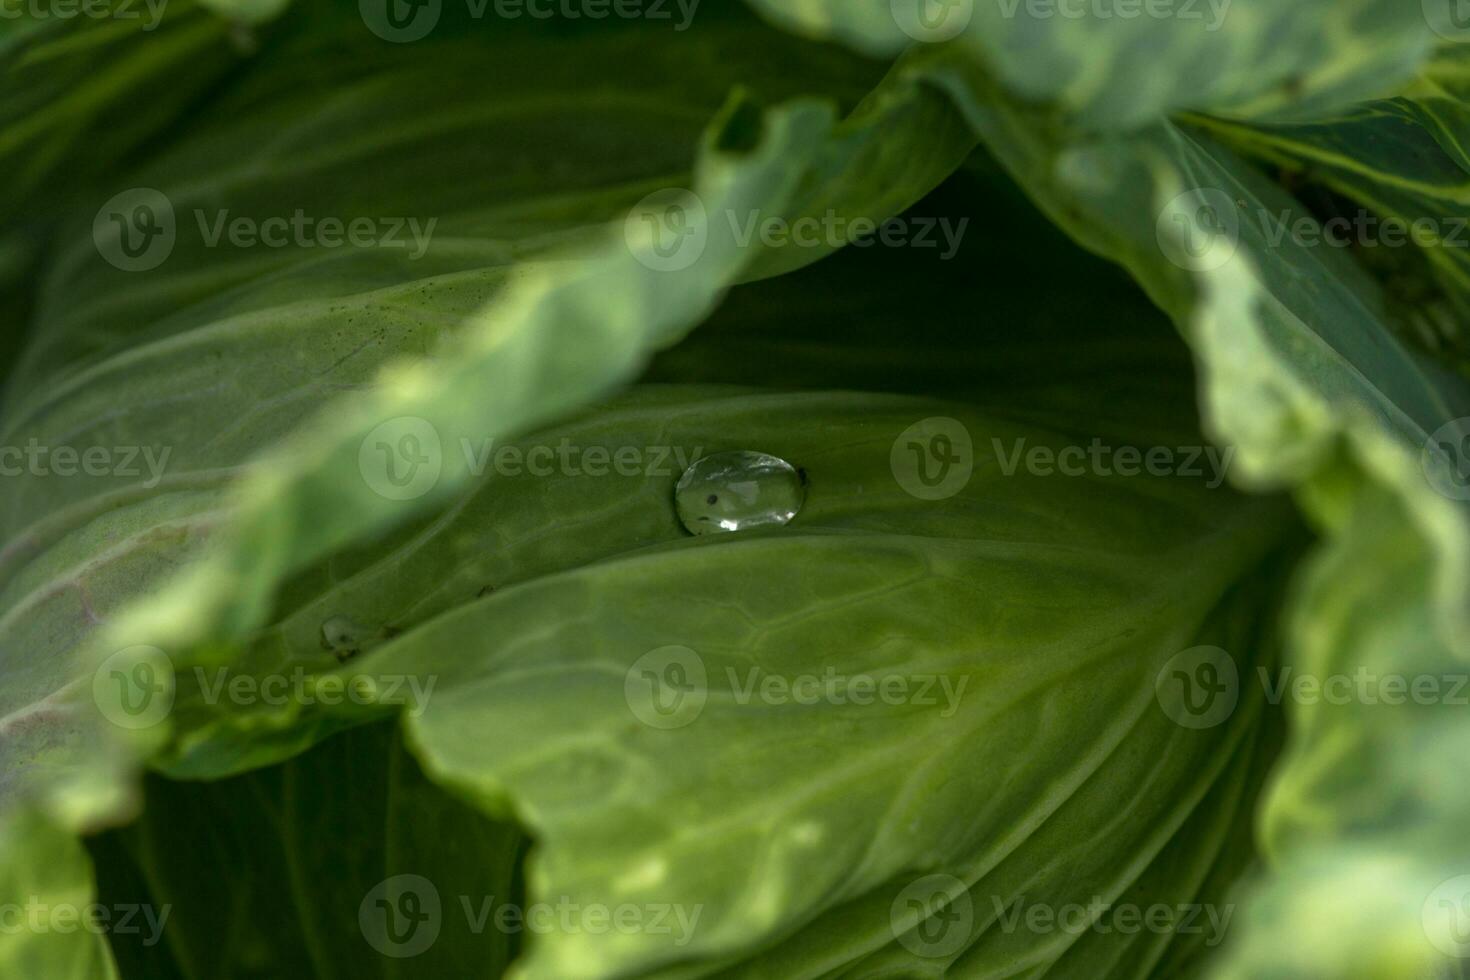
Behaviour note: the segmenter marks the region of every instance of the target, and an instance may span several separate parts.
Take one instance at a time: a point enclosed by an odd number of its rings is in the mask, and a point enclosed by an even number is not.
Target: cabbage
[[[11,323],[0,423],[0,974],[19,977],[1087,977],[1458,976],[1470,951],[1470,795],[1455,774],[1470,740],[1470,494],[1464,131],[1470,123],[1454,10],[1379,1],[796,3],[402,3],[23,6],[0,19],[0,73],[16,96],[0,109],[0,311]]]

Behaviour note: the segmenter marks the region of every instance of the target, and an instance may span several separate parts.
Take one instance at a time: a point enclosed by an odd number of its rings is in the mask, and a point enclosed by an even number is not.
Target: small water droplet
[[[703,457],[690,466],[681,477],[675,489],[675,503],[678,516],[685,529],[696,535],[746,530],[763,526],[784,525],[794,518],[804,503],[805,487],[799,471],[786,461],[768,454],[750,451],[732,451]]]
[[[345,616],[335,616],[324,621],[321,626],[322,648],[332,652],[341,663],[384,641],[398,636],[400,631],[390,626],[375,629],[365,626]]]

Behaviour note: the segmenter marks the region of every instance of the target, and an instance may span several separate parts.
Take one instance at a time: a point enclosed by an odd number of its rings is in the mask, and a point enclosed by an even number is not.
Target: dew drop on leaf
[[[321,628],[322,644],[324,648],[334,653],[339,661],[344,661],[362,651],[365,646],[378,635],[371,629],[360,624],[345,616],[336,616],[323,621]]]
[[[675,489],[675,503],[678,516],[685,529],[695,535],[740,531],[760,527],[786,524],[796,516],[804,501],[805,489],[797,469],[784,460],[768,454],[750,451],[731,451],[703,457],[690,466],[682,475]]]

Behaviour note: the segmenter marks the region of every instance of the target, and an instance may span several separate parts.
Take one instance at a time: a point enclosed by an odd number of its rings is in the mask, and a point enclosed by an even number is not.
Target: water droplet
[[[371,632],[347,617],[338,616],[329,619],[322,623],[321,630],[323,646],[329,650],[352,649]]]
[[[390,627],[375,629],[363,625],[345,616],[336,616],[322,622],[321,635],[323,648],[334,653],[338,660],[343,662],[386,640],[398,636],[398,630]]]
[[[763,526],[784,525],[793,519],[803,505],[805,493],[804,482],[797,469],[784,460],[768,454],[750,451],[732,451],[703,457],[690,466],[681,477],[675,489],[675,503],[680,522],[694,535],[740,531]]]

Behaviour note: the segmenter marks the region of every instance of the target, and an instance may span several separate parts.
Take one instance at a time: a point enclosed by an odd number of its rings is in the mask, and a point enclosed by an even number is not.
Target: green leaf
[[[1446,47],[1401,96],[1367,103],[1291,125],[1247,125],[1205,117],[1194,122],[1244,154],[1281,168],[1320,200],[1318,217],[1332,234],[1323,246],[1350,252],[1375,271],[1386,287],[1396,324],[1411,342],[1468,374],[1470,343],[1462,324],[1470,306],[1470,232],[1462,216],[1470,179],[1462,140],[1470,128],[1467,115],[1466,48]],[[1300,234],[1296,226],[1280,227],[1280,216],[1262,216],[1277,225],[1272,234]]]
[[[92,870],[83,847],[72,834],[35,810],[11,808],[0,819],[0,853],[25,856],[25,860],[8,859],[0,865],[0,893],[6,896],[7,927],[0,936],[0,963],[7,975],[18,977],[53,977],[57,980],[116,980],[118,973],[102,931],[112,910],[99,910]]]
[[[818,930],[770,953],[781,974],[851,962],[909,936],[889,910],[913,880],[947,873],[969,885],[975,928],[919,953],[979,971],[1057,962],[1077,937],[984,930],[1000,906],[1116,900],[1135,883],[1150,897],[1192,898],[1193,876],[1139,879],[1223,773],[1259,717],[1264,693],[1251,687],[1226,726],[1202,731],[1180,727],[1154,697],[1155,679],[1180,652],[1210,644],[1233,651],[1243,675],[1273,657],[1268,622],[1271,574],[1257,568],[1286,526],[1279,509],[1176,478],[1063,481],[1003,472],[999,459],[982,456],[967,490],[944,504],[921,501],[897,485],[889,468],[893,444],[919,418],[945,416],[964,425],[976,445],[1067,447],[1071,438],[984,420],[965,407],[813,394],[710,403],[697,417],[734,445],[768,451],[804,466],[811,482],[807,503],[787,533],[672,543],[508,589],[438,619],[367,655],[352,673],[437,679],[433,697],[408,712],[409,739],[431,773],[498,812],[518,814],[540,845],[531,865],[531,894],[703,911],[688,944],[660,935],[545,937],[521,968],[523,977],[611,977],[700,958],[739,959],[842,905],[842,931]],[[825,676],[905,687],[909,696],[861,706],[839,693],[802,700]],[[664,720],[653,711],[669,662],[689,675],[691,712]],[[1214,574],[1182,581],[1170,570],[1209,540]],[[1171,517],[1138,527],[1136,494],[1149,496]],[[778,431],[760,420],[798,416],[815,422],[807,434]],[[1083,853],[1077,846],[1106,832],[1117,846]],[[1153,961],[1164,941],[1149,951],[1095,953]],[[1122,819],[1103,800],[1133,800]],[[1017,512],[1034,515],[1019,539]],[[1148,758],[1147,776],[1127,760]]]
[[[846,4],[833,0],[752,0],[768,17],[809,36],[836,39],[872,54],[894,55],[908,47],[944,45],[989,70],[1019,99],[1053,105],[1085,129],[1107,130],[1142,126],[1178,109],[1211,110],[1242,116],[1297,114],[1381,93],[1408,79],[1438,40],[1419,5],[1388,0],[1162,0],[1150,3],[1113,0],[894,0],[885,3]]]
[[[162,134],[239,60],[240,53],[229,44],[228,24],[189,0],[170,0],[165,4],[128,3],[117,0],[88,5],[85,15],[77,8],[69,18],[46,5],[4,0],[0,28],[0,83],[8,94],[0,113],[0,161],[8,178],[0,189],[0,220],[46,224],[64,209],[90,200],[88,194],[132,155],[155,144]]]
[[[524,906],[518,895],[519,833],[514,827],[495,823],[425,780],[390,726],[376,725],[339,735],[284,765],[212,783],[174,783],[151,777],[147,782],[143,817],[136,823],[88,842],[99,863],[102,899],[112,905],[144,905],[162,926],[111,937],[127,972],[147,964],[147,975],[185,978],[499,976],[517,948],[520,933],[495,927],[504,905]]]
[[[1225,976],[1287,975],[1309,969],[1333,976],[1356,975],[1366,962],[1375,975],[1416,977],[1443,958],[1423,923],[1441,882],[1452,877],[1460,849],[1441,844],[1467,817],[1460,794],[1424,792],[1442,781],[1442,762],[1470,745],[1470,728],[1448,691],[1469,657],[1463,596],[1470,590],[1470,508],[1452,492],[1453,457],[1440,448],[1470,414],[1470,389],[1395,338],[1380,287],[1341,251],[1270,240],[1262,214],[1306,215],[1287,195],[1210,138],[1170,124],[1132,138],[1073,143],[1067,134],[1000,98],[985,79],[938,61],[936,69],[993,149],[1040,204],[1085,244],[1125,265],[1179,324],[1201,359],[1207,426],[1239,450],[1237,475],[1259,485],[1290,485],[1329,537],[1294,605],[1285,665],[1320,682],[1343,674],[1436,679],[1445,695],[1433,704],[1386,710],[1380,701],[1359,697],[1304,712],[1309,723],[1296,728],[1267,800],[1264,844],[1274,869],[1255,919]],[[1343,595],[1373,596],[1372,630],[1344,617],[1370,608],[1343,602]],[[1418,812],[1422,834],[1403,834],[1405,812]],[[1357,904],[1364,880],[1375,881],[1373,904]],[[1383,725],[1395,734],[1385,742],[1371,739]]]

